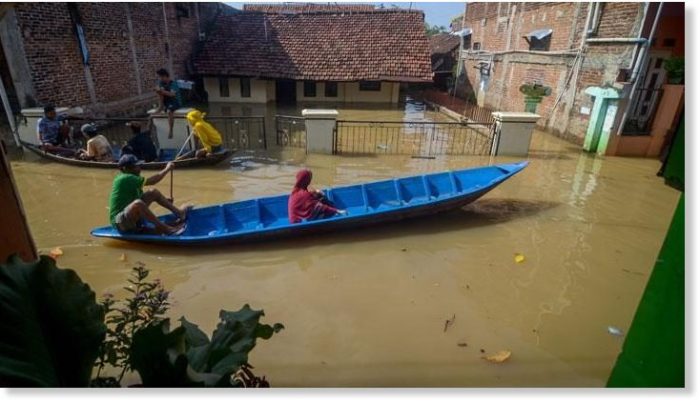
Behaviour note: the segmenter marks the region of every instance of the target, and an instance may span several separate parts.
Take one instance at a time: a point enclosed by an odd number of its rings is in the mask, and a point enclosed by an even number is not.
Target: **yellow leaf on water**
[[[511,351],[504,350],[496,353],[492,355],[484,357],[481,358],[485,360],[494,363],[502,363],[509,359],[511,355]]]
[[[49,253],[49,256],[55,259],[64,254],[64,253],[60,247],[55,247],[57,248],[53,248]]]
[[[516,263],[523,263],[521,262],[525,261],[525,256],[519,253],[516,253],[514,259]]]
[[[125,253],[122,253],[119,258],[119,261],[124,262],[127,260],[127,257]]]

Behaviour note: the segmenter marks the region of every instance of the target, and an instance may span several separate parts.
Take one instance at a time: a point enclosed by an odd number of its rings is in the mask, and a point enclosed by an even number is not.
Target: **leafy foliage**
[[[159,280],[147,281],[149,272],[142,264],[138,264],[132,271],[128,280],[130,285],[124,288],[128,295],[124,302],[118,303],[111,294],[106,294],[100,302],[106,314],[106,321],[108,325],[107,336],[100,349],[100,355],[95,365],[97,369],[97,375],[93,386],[111,386],[118,385],[126,373],[131,370],[129,356],[134,335],[138,331],[158,321],[162,320],[169,306],[168,300],[169,292],[165,290]],[[100,378],[100,373],[107,364],[121,369],[119,376],[113,380],[109,378]]]
[[[285,327],[278,323],[271,326],[258,323],[265,312],[253,310],[246,304],[238,311],[221,311],[219,316],[221,320],[214,332],[211,339],[194,324],[187,321],[184,317],[180,319],[181,326],[169,332],[169,320],[162,320],[137,331],[134,336],[131,354],[131,366],[140,374],[144,387],[223,386],[266,386],[267,382],[252,375],[248,362],[248,353],[255,347],[257,338],[268,339]]]
[[[684,71],[684,67],[685,65],[683,57],[672,57],[664,61],[664,67],[667,72],[668,80],[670,84],[683,84],[685,76]]]
[[[428,36],[432,36],[437,34],[449,32],[445,26],[431,25],[427,23],[425,23],[425,27],[426,35]]]
[[[9,259],[7,264],[0,266],[0,384],[4,386],[79,387],[89,385],[92,367],[106,333],[103,308],[96,302],[94,292],[78,276],[73,270],[57,268],[54,260],[44,255],[37,262],[25,263],[15,256]]]
[[[534,98],[540,98],[544,96],[547,96],[551,95],[551,88],[537,83],[530,84],[524,84],[519,87],[519,91],[529,97]]]

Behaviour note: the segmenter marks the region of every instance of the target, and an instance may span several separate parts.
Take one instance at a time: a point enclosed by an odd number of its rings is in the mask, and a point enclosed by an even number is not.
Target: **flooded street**
[[[457,211],[414,221],[341,233],[261,244],[235,245],[212,248],[158,247],[92,239],[89,229],[107,224],[107,199],[115,172],[47,163],[27,154],[11,163],[36,244],[44,252],[59,245],[64,251],[58,265],[73,268],[100,295],[108,291],[119,295],[134,262],[141,261],[172,291],[171,319],[184,316],[210,334],[217,322],[219,309],[237,310],[247,302],[255,309],[265,309],[264,323],[282,322],[287,328],[267,341],[260,341],[250,357],[251,364],[275,386],[604,386],[624,339],[607,333],[608,325],[627,331],[663,240],[679,195],[655,175],[660,165],[657,160],[581,155],[576,146],[537,131],[533,139],[530,166],[473,204]],[[413,159],[408,156],[368,157],[305,155],[297,150],[239,155],[231,166],[224,163],[213,169],[174,172],[174,195],[178,203],[191,202],[199,205],[290,192],[295,172],[302,166],[313,170],[316,187],[330,186],[518,160],[511,158],[440,156],[435,159]],[[494,365],[480,358],[502,350],[513,351],[510,361]],[[168,193],[168,178],[156,187]],[[524,263],[514,262],[516,252],[525,256]],[[454,317],[454,323],[446,328],[445,321]]]

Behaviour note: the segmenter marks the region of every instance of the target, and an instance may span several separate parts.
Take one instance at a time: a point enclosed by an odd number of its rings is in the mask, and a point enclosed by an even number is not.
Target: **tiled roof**
[[[438,54],[444,54],[449,52],[453,50],[460,45],[460,40],[459,36],[448,33],[441,33],[429,37],[429,43],[431,55]]]
[[[272,3],[268,4],[262,3],[256,3],[252,4],[243,4],[243,11],[256,11],[268,13],[301,13],[317,11],[370,11],[374,10],[374,6],[370,4],[350,4],[326,3]]]
[[[424,29],[424,17],[422,11],[388,10],[341,12],[316,12],[289,14],[266,13],[245,11],[236,15],[221,16],[217,19],[215,28],[194,62],[196,72],[203,75],[247,76],[265,78],[283,78],[299,80],[338,81],[376,80],[426,82],[432,80],[429,48]]]

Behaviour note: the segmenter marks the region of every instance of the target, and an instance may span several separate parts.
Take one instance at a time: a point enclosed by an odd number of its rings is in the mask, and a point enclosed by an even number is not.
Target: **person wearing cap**
[[[203,148],[197,150],[195,154],[196,158],[203,158],[212,153],[217,153],[223,151],[222,137],[218,130],[209,123],[204,120],[205,114],[197,110],[191,110],[186,116],[188,122],[194,134]]]
[[[114,158],[111,145],[105,136],[98,134],[97,126],[93,123],[86,123],[81,128],[81,132],[86,139],[87,139],[86,148],[78,151],[78,158],[85,160],[90,160],[102,162],[112,162]]]
[[[75,150],[65,147],[69,139],[69,127],[63,123],[67,116],[65,115],[57,115],[55,108],[51,103],[44,107],[44,115],[37,123],[37,135],[39,142],[45,151],[58,152],[72,152]]]
[[[142,131],[142,126],[140,121],[133,121],[126,124],[131,128],[133,135],[127,143],[122,149],[122,154],[133,154],[140,160],[147,162],[151,162],[157,160],[158,157],[156,148],[151,138],[150,131]]]
[[[114,179],[109,200],[109,217],[111,225],[120,232],[152,232],[145,226],[146,222],[153,224],[153,233],[168,235],[180,235],[185,229],[184,223],[189,207],[178,208],[157,189],[151,189],[144,192],[143,185],[151,186],[160,182],[175,166],[170,161],[163,170],[156,174],[147,178],[141,176],[140,162],[137,157],[131,154],[124,154],[119,160],[118,165],[121,172]],[[174,224],[167,224],[158,219],[149,207],[154,202],[171,211],[178,219]]]

